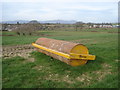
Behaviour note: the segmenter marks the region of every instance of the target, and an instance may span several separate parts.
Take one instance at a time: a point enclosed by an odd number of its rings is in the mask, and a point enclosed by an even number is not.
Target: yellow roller
[[[78,44],[64,41],[60,40],[51,39],[45,38],[40,38],[34,43],[31,44],[35,47],[36,47],[39,52],[45,53],[45,54],[57,59],[66,63],[72,66],[76,66],[83,65],[89,60],[95,60],[95,55],[90,55],[88,51],[87,47],[81,44]]]

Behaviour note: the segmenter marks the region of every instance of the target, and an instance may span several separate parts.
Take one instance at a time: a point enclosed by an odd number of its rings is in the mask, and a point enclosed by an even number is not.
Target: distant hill
[[[55,23],[68,24],[72,24],[77,22],[74,20],[48,20],[46,21],[37,21],[40,23]],[[15,21],[3,21],[2,23],[15,24],[18,22],[21,23],[29,23],[31,21],[25,20],[17,20]]]
[[[14,21],[3,21],[2,23],[15,24],[17,24],[17,22],[22,23],[28,23],[30,21],[24,20],[18,20]]]
[[[72,24],[77,22],[74,20],[68,20],[70,21],[64,20],[50,20],[46,21],[40,21],[40,23],[55,23],[68,24]]]
[[[33,20],[28,23],[32,24],[36,24],[40,23],[36,20]]]

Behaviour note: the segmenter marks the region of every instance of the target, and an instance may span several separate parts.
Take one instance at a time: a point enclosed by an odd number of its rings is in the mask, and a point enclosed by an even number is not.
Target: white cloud
[[[1,12],[0,17],[0,21],[2,21],[2,4],[0,2],[0,14]]]
[[[98,11],[110,9],[113,7],[109,6],[101,6],[103,7],[99,6],[88,6],[82,5],[76,6],[77,5],[70,7],[65,7],[69,9],[72,9],[76,10],[74,9],[79,10],[87,10]]]
[[[64,2],[62,3],[69,2],[118,2],[120,0],[2,0],[2,2],[57,2],[59,3]]]
[[[45,2],[46,0],[43,2],[40,0],[42,2],[37,3],[33,2],[35,3],[30,2],[26,3],[15,3],[17,2],[10,3],[4,3],[4,14],[3,18],[5,21],[8,20],[30,20],[34,19],[39,20],[51,20],[58,19],[69,20],[73,20],[88,21],[94,21],[92,22],[101,21],[117,21],[117,6],[118,8],[116,1],[115,3],[111,3],[107,2],[108,3],[100,2],[101,3],[95,2],[94,3],[88,2],[86,3],[85,1],[84,3],[78,2],[80,3],[76,2],[75,1],[79,1],[78,0],[74,0],[73,4],[72,1],[71,2],[65,3],[63,2],[68,1],[68,0],[62,1],[64,0],[61,0],[61,3],[55,2],[56,3],[50,2]],[[51,0],[47,0],[49,1]]]

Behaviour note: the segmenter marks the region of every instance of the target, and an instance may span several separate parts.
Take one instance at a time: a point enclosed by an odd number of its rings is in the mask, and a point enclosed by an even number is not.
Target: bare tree
[[[75,25],[76,32],[79,27],[80,27],[81,30],[84,26],[83,27],[84,23],[82,22],[76,22]]]
[[[35,26],[32,24],[23,24],[18,26],[17,25],[17,29],[15,29],[16,34],[19,35],[25,35],[23,36],[27,35],[31,35],[37,30]]]
[[[6,24],[2,24],[2,31],[6,31],[7,29],[8,24],[4,23]]]

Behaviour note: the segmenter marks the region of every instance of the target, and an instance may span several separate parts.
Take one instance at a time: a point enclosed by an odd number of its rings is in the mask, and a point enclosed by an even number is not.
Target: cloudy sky
[[[0,6],[2,6],[2,11],[1,13],[1,9],[0,12],[1,14],[2,12],[2,16],[0,19],[0,21],[5,21],[22,20],[37,20],[41,21],[48,20],[73,20],[87,22],[117,22],[118,20],[118,1],[120,0],[16,0],[5,0],[0,2]]]

